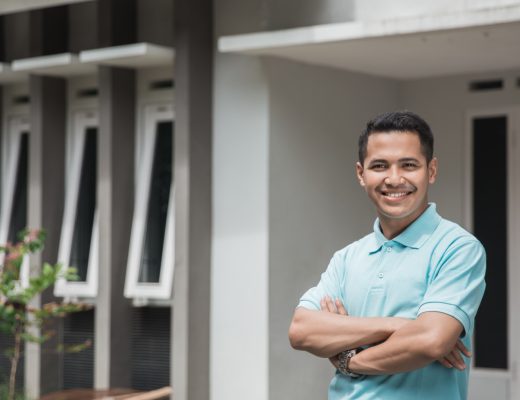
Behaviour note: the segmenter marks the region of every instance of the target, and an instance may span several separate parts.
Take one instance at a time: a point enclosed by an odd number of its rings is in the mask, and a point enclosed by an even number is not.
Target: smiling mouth
[[[413,193],[413,191],[409,190],[405,191],[394,192],[384,191],[379,192],[385,197],[392,199],[400,199],[404,198]]]

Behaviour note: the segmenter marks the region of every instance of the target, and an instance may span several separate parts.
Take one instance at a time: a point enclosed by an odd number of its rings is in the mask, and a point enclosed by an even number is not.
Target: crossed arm
[[[352,358],[349,365],[352,371],[369,375],[391,374],[419,369],[437,360],[447,368],[465,369],[465,365],[461,353],[469,357],[471,355],[459,339],[463,328],[459,321],[446,314],[435,312],[425,312],[414,320],[394,317],[374,318],[361,318],[349,316],[339,300],[334,304],[330,298],[324,298],[321,303],[321,311],[309,310],[301,307],[296,309],[289,331],[290,343],[294,348],[307,351],[318,356],[331,359],[332,363],[336,365],[336,355],[342,351],[367,345],[373,345]]]

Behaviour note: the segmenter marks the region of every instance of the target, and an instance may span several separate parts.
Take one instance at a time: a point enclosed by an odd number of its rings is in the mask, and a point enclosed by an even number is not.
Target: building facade
[[[441,214],[474,232],[488,251],[487,291],[477,320],[469,398],[511,400],[520,396],[518,371],[520,322],[515,310],[520,300],[514,289],[520,282],[515,244],[520,234],[520,216],[514,206],[520,198],[520,157],[516,127],[520,124],[520,61],[519,55],[520,2],[511,0],[443,1],[246,0],[120,0],[70,1],[32,0],[23,3],[7,0],[1,9],[2,112],[0,241],[8,241],[21,226],[45,227],[49,239],[43,256],[29,260],[36,269],[44,259],[78,266],[80,282],[61,282],[40,301],[59,297],[91,303],[92,310],[65,319],[55,327],[63,343],[92,340],[92,347],[78,354],[52,352],[54,342],[43,347],[27,346],[20,376],[30,397],[70,387],[132,387],[145,390],[172,384],[176,399],[324,399],[333,370],[326,361],[291,349],[286,334],[299,295],[316,283],[334,251],[371,231],[374,213],[354,175],[358,136],[366,121],[380,111],[413,109],[431,123],[435,135],[440,177],[430,193]],[[0,359],[0,371],[5,371],[6,359]],[[0,336],[0,349],[9,344]]]
[[[2,107],[2,183],[0,235],[2,242],[12,241],[22,226],[43,227],[48,232],[44,253],[28,260],[27,270],[38,270],[43,260],[77,267],[79,281],[61,281],[37,302],[42,303],[58,297],[91,304],[91,309],[57,322],[53,329],[57,335],[43,346],[26,345],[18,382],[31,398],[57,390],[75,387],[105,388],[128,387],[145,390],[175,385],[177,397],[209,398],[209,373],[192,362],[209,352],[209,318],[211,147],[212,10],[210,2],[175,2],[169,0],[145,1],[101,1],[55,1],[4,2],[1,15]],[[58,352],[56,346],[91,342],[91,347],[80,353]],[[0,358],[2,376],[7,372],[7,359]],[[6,337],[0,337],[1,351],[10,346]],[[191,381],[195,367],[198,372],[196,385]],[[191,333],[188,326],[197,326],[196,333]]]

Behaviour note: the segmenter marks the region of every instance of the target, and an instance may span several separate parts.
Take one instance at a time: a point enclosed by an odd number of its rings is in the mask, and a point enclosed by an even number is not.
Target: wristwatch
[[[349,368],[350,359],[363,350],[363,348],[357,348],[355,349],[347,350],[340,353],[338,356],[339,363],[338,368],[341,373],[352,378],[359,378],[363,375],[352,372]]]

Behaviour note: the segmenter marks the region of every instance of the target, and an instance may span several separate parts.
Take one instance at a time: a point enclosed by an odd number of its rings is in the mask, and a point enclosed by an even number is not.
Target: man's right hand
[[[347,316],[348,313],[341,301],[337,298],[333,304],[331,297],[327,296],[320,300],[321,311],[335,313]],[[339,359],[338,355],[334,355],[336,356],[329,357],[329,360],[336,369],[339,369]]]

